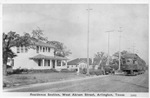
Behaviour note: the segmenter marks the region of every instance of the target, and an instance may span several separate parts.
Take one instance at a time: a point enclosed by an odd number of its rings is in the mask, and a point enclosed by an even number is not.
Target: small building
[[[87,68],[87,58],[79,58],[72,60],[67,63],[67,68],[70,70],[76,70],[77,72],[78,68],[83,68],[81,69],[86,68]],[[92,60],[93,59],[89,58],[89,69],[93,68]]]

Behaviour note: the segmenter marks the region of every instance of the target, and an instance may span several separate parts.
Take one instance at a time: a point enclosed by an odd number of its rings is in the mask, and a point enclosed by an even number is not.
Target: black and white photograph
[[[149,93],[149,4],[95,4],[91,3],[79,4],[61,4],[57,3],[51,4],[14,4],[2,4],[2,63],[3,67],[2,71],[3,81],[2,79],[3,88],[3,92],[7,93],[18,92],[16,93],[28,92],[31,96],[38,96],[36,92],[48,93],[50,97],[54,93],[58,96],[101,96],[105,97],[105,92],[110,93],[110,96],[114,96],[114,92],[122,93]]]

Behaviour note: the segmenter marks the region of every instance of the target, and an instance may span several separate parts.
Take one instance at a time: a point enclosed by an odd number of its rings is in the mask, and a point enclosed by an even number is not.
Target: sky
[[[23,34],[25,32],[31,33],[35,29],[38,27],[43,30],[44,35],[51,41],[59,41],[65,44],[67,48],[71,50],[72,54],[68,57],[71,61],[73,59],[87,57],[87,43],[88,21],[88,14],[87,10],[88,6],[87,4],[3,4],[3,32],[7,33],[10,31],[14,31],[19,34]],[[89,53],[90,57],[94,57],[94,54],[102,51],[108,53],[108,31],[114,30],[110,32],[109,41],[109,50],[111,55],[119,50],[119,41],[120,43],[120,49],[125,50],[136,53],[143,59],[148,63],[149,59],[149,51],[148,47],[149,43],[149,26],[148,22],[149,20],[148,5],[144,4],[89,4],[91,10],[89,14]],[[120,26],[122,33],[119,32]],[[119,39],[119,35],[122,37]]]

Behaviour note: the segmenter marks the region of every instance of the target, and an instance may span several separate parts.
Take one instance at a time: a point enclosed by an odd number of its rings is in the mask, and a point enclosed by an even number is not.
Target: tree
[[[100,69],[104,69],[103,68],[107,61],[107,57],[104,52],[97,52],[94,57],[95,60],[100,62],[98,64]]]
[[[30,44],[29,35],[27,34],[23,34],[25,35],[21,36],[15,32],[10,31],[9,33],[8,31],[8,34],[3,33],[3,75],[7,75],[7,64],[8,58],[12,58],[16,56],[18,56],[10,49],[13,47],[18,46],[16,47],[21,46],[28,46]]]
[[[63,43],[56,41],[49,41],[46,43],[48,43],[55,46],[56,48],[54,52],[54,55],[58,56],[65,57],[69,56],[71,53],[71,51],[67,49],[67,48]]]
[[[41,40],[39,41],[46,41],[47,43],[48,40],[45,36],[44,38],[43,30],[41,30],[38,26],[37,29],[33,30],[31,34],[31,37],[37,40],[37,41]]]
[[[112,55],[116,58],[114,58],[112,63],[112,67],[117,70],[119,67],[119,52],[116,52]],[[130,53],[128,51],[125,50],[121,51],[120,55],[121,53],[121,59],[120,60],[122,64],[122,56],[125,54]]]

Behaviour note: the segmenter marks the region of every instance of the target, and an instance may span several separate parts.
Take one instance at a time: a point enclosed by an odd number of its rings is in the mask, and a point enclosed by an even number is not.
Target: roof
[[[48,47],[53,48],[57,48],[55,46],[48,43],[47,43],[40,41],[37,40],[32,38],[32,44],[33,44],[37,46]]]
[[[67,65],[77,65],[82,62],[87,62],[87,58],[79,58],[72,60],[67,63]],[[89,63],[91,66],[92,62],[92,59],[90,57],[89,59]]]
[[[132,58],[130,59],[138,58],[138,55],[136,54],[130,53],[126,53],[128,54],[125,54],[121,57],[126,58]]]
[[[46,59],[59,60],[67,60],[67,58],[65,57],[53,56],[47,56],[39,54],[40,55],[37,55],[33,57],[29,58],[32,59]]]
[[[56,48],[55,46],[50,44],[39,41],[38,42],[34,42],[35,45],[45,47]]]

